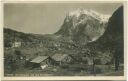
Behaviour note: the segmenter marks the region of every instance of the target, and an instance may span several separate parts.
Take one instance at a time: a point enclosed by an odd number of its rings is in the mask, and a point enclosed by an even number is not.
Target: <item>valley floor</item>
[[[38,68],[34,69],[28,69],[30,68],[24,69],[25,68],[17,69],[14,73],[10,74],[5,73],[5,76],[26,76],[24,77],[29,76],[123,76],[123,68],[120,67],[119,71],[116,71],[116,73],[112,67],[114,66],[100,65],[98,65],[94,68],[96,69],[95,73],[92,72],[91,67],[91,66],[87,68],[83,69],[77,68],[69,68],[55,67],[49,67],[45,69],[42,69],[44,70]]]

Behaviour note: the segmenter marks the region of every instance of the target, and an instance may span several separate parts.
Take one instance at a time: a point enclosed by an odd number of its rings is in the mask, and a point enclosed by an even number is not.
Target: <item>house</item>
[[[15,41],[12,45],[12,47],[19,47],[23,44],[19,41]]]
[[[61,65],[71,63],[73,59],[72,60],[72,56],[71,58],[68,54],[56,54],[51,57],[55,62],[57,65]]]
[[[29,62],[33,63],[33,68],[42,67],[40,68],[44,69],[49,66],[50,66],[53,61],[52,60],[49,56],[38,56]]]

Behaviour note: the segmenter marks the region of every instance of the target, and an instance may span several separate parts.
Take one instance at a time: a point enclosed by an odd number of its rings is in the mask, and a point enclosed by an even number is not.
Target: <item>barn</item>
[[[52,60],[49,56],[37,56],[37,57],[30,61],[33,65],[33,68],[36,68],[41,67],[41,69],[44,69],[52,64],[53,61]]]
[[[61,65],[71,63],[73,61],[72,57],[71,57],[67,54],[54,54],[51,58],[54,60],[57,65]]]

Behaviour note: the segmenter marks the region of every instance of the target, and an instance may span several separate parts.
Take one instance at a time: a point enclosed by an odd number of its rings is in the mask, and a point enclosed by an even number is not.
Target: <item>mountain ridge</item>
[[[110,19],[110,15],[106,15],[102,14],[90,9],[79,9],[69,12],[67,16],[76,16],[77,18],[81,15],[79,14],[85,14],[93,17],[98,20],[101,20],[101,22],[105,22],[108,21],[109,17]]]
[[[105,23],[100,17],[103,17],[103,15],[101,16],[97,12],[90,10],[77,10],[72,12],[71,12],[67,14],[61,27],[60,30],[59,30],[54,34],[57,35],[61,35],[66,37],[70,37],[70,41],[71,40],[78,43],[82,42],[76,39],[84,38],[83,39],[83,40],[85,43],[97,40],[104,32],[107,25],[107,24],[106,20]],[[107,22],[109,17],[105,17],[107,18]],[[86,38],[86,42],[84,41]],[[96,14],[95,15],[95,16],[92,15]]]

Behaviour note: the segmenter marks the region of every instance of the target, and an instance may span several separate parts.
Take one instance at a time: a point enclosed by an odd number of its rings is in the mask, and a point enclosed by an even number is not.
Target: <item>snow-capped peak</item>
[[[75,16],[77,19],[81,14],[85,14],[91,16],[96,19],[102,22],[104,22],[108,21],[108,20],[110,17],[110,15],[104,15],[93,10],[85,9],[78,9],[76,10],[68,13],[69,18],[70,17]]]

